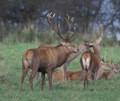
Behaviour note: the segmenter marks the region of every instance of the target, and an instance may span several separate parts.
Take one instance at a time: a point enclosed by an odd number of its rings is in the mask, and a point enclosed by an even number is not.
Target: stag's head
[[[70,30],[72,30],[72,26],[74,21],[74,17],[71,18],[67,15],[65,18],[65,20],[68,26],[68,31],[66,37],[62,35],[64,34],[61,33],[60,24],[56,23],[58,24],[56,24],[57,28],[55,28],[55,32],[57,33],[61,40],[62,40],[61,45],[66,48],[69,52],[77,52],[78,51],[78,47],[77,49],[72,43],[72,39],[73,41],[74,33]],[[47,16],[49,24],[52,25],[53,18],[55,17],[55,13],[54,15],[51,11],[51,13],[48,13]]]
[[[61,42],[61,45],[65,48],[68,53],[75,53],[79,51],[77,47],[75,47],[72,43],[68,42]]]

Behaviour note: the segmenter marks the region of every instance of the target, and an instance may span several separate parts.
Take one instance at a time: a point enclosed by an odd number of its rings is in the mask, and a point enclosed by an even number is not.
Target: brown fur
[[[83,52],[88,51],[90,47],[86,45],[85,46],[86,42],[81,42],[82,43],[79,43],[78,47],[79,51],[76,53],[74,53],[70,54],[66,61],[62,66],[63,69],[63,73],[64,81],[66,81],[66,74],[67,66],[78,56],[79,56],[81,52]],[[98,45],[101,41],[102,39],[102,34],[99,34],[93,42],[94,43]]]
[[[69,81],[78,81],[83,80],[83,71],[67,71],[66,74],[66,80]],[[62,71],[60,70],[56,70],[54,71],[52,76],[54,81],[63,81],[64,79],[62,75]],[[88,79],[91,80],[91,78]]]
[[[63,79],[64,77],[63,81],[66,81],[67,77],[66,76],[66,71],[67,67],[79,54],[83,51],[85,51],[89,49],[89,47],[85,45],[85,42],[81,42],[77,47],[78,48],[78,52],[74,53],[72,53],[70,54],[65,62],[62,66],[63,72],[62,70],[63,74],[62,72],[63,76]],[[39,46],[35,49],[47,48],[51,48],[55,47],[47,44],[43,44]],[[38,74],[37,74],[36,78],[37,77],[36,79],[38,79]]]
[[[41,44],[41,45],[36,48],[36,49],[47,48],[51,48],[55,47],[47,44]]]
[[[120,72],[120,67],[116,65],[114,65],[113,67],[112,65],[111,71],[106,73],[102,73],[104,74],[100,77],[106,79],[110,79],[116,74]]]
[[[106,63],[107,62],[103,62],[99,65],[101,66],[99,67],[97,76],[98,78],[96,79],[110,79],[116,74],[120,72],[120,67],[116,66],[117,65],[112,66]],[[80,70],[82,71],[67,71],[66,74],[66,80],[69,81],[83,81],[84,79],[83,74],[84,76],[84,71]],[[54,81],[63,81],[64,80],[62,75],[62,71],[60,70],[56,70],[54,71],[52,76]],[[88,79],[89,81],[94,80],[94,78],[93,73]],[[110,71],[106,73],[105,70],[110,70]]]
[[[82,66],[83,71],[85,71],[84,85],[84,88],[87,89],[88,89],[88,76],[90,76],[92,74],[96,75],[94,74],[98,71],[99,67],[99,60],[100,62],[98,55],[93,53],[94,52],[88,51],[87,51],[83,53],[80,61]],[[90,58],[89,65],[89,67],[84,67],[84,65],[82,59],[85,58],[86,60],[86,57],[83,56],[88,56],[87,58]],[[94,49],[94,51],[95,51],[95,50]],[[88,55],[88,54],[89,54],[90,55]],[[95,76],[94,75],[94,77],[95,77]]]
[[[70,54],[74,52],[77,52],[77,48],[76,48],[69,43],[65,43],[65,42],[61,45],[59,45],[55,47],[49,48],[33,49],[28,50],[24,53],[22,61],[22,70],[21,85],[20,90],[22,90],[22,85],[24,81],[24,77],[25,78],[28,71],[31,70],[32,70],[31,74],[29,78],[29,79],[31,90],[33,90],[33,82],[32,84],[33,79],[35,76],[37,72],[41,72],[42,81],[41,84],[41,89],[43,89],[45,76],[45,73],[47,73],[49,80],[50,89],[52,89],[52,73],[55,68],[61,66],[66,60],[69,55]]]
[[[100,46],[99,45],[102,40],[102,36],[104,35],[100,34],[99,35],[93,43],[91,44],[87,43],[89,44],[86,43],[87,46],[93,47],[94,52],[93,52],[90,50],[87,51],[82,54],[80,61],[82,68],[85,74],[84,75],[84,88],[87,89],[88,89],[88,78],[92,75],[94,75],[95,86],[96,85],[97,75],[98,70],[100,66],[100,56],[99,52],[100,54],[99,50]]]

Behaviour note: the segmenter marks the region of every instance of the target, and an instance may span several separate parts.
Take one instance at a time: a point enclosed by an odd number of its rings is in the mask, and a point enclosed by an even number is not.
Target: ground
[[[1,43],[0,44],[0,101],[39,101],[37,100],[44,101],[120,101],[120,74],[115,75],[112,80],[103,80],[103,79],[98,81],[96,87],[96,91],[93,90],[94,86],[94,82],[93,84],[92,80],[89,84],[89,90],[87,91],[86,92],[83,88],[83,82],[76,81],[72,82],[68,82],[64,83],[65,82],[53,82],[53,90],[51,91],[49,91],[48,81],[46,77],[46,83],[44,91],[41,91],[40,88],[40,79],[41,81],[40,75],[38,82],[34,81],[34,92],[32,92],[31,93],[28,79],[29,73],[27,76],[24,83],[23,87],[23,91],[20,93],[19,91],[21,75],[21,65],[22,55],[27,49],[31,48],[35,48],[37,45],[34,43],[22,43],[10,45],[8,43],[8,45]],[[101,47],[101,56],[105,58],[108,62],[109,64],[112,59],[115,63],[116,63],[120,62],[120,47],[116,46],[117,47]],[[69,65],[68,70],[72,70],[73,71],[82,69],[79,63],[80,57],[80,56],[77,58]]]

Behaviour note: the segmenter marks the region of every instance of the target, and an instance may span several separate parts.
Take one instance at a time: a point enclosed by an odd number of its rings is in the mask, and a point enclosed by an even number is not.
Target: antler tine
[[[72,29],[72,25],[74,21],[74,17],[70,18],[71,17],[67,14],[66,16],[68,17],[65,17],[65,19],[68,25],[69,29],[70,32]]]
[[[74,17],[70,18],[71,17],[67,14],[65,18],[66,23],[67,21],[68,29],[68,35],[66,39],[67,40],[69,41],[74,35],[72,31],[70,30],[72,30],[72,26],[74,21]],[[71,35],[70,36],[70,34],[71,34]]]
[[[58,35],[61,39],[65,40],[67,39],[64,39],[62,35],[61,36],[60,27],[60,23],[59,25],[57,21],[57,31],[58,29],[57,33]]]
[[[51,27],[52,28],[53,28],[53,24],[52,20],[55,16],[55,13],[51,12],[47,14],[48,22]]]
[[[51,12],[47,14],[48,22],[52,27],[52,28],[56,26],[52,26],[53,22],[52,21],[55,16],[55,13]],[[57,20],[57,30],[56,28],[54,29],[55,31],[61,39],[65,40],[61,34],[60,27],[60,23],[59,25]]]
[[[53,12],[51,12],[47,14],[47,16],[49,19],[53,19],[55,16],[55,12],[53,15]]]

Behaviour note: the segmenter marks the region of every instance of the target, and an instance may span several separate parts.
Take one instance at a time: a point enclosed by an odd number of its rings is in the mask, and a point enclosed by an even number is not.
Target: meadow
[[[27,76],[23,85],[23,91],[20,93],[19,91],[21,75],[21,65],[22,55],[27,49],[31,48],[35,48],[38,44],[39,43],[15,43],[10,45],[8,44],[0,43],[0,101],[39,101],[37,100],[44,101],[120,101],[120,74],[115,75],[112,80],[103,80],[105,79],[98,80],[96,87],[96,91],[93,90],[94,86],[94,84],[92,80],[89,84],[89,90],[87,91],[86,92],[83,88],[83,82],[78,81],[68,82],[53,82],[53,90],[51,91],[49,91],[49,87],[47,77],[46,78],[46,83],[45,87],[43,91],[40,90],[41,82],[40,83],[41,79],[39,74],[39,79],[38,81],[34,81],[34,92],[32,92],[31,93],[28,79],[29,73]],[[113,60],[115,64],[116,63],[120,62],[120,48],[119,46],[116,46],[112,47],[102,47],[101,50],[101,55],[109,64],[111,60]],[[80,56],[79,56],[69,65],[67,69],[70,70],[74,71],[77,70],[81,70],[81,66],[79,62],[80,58]]]

